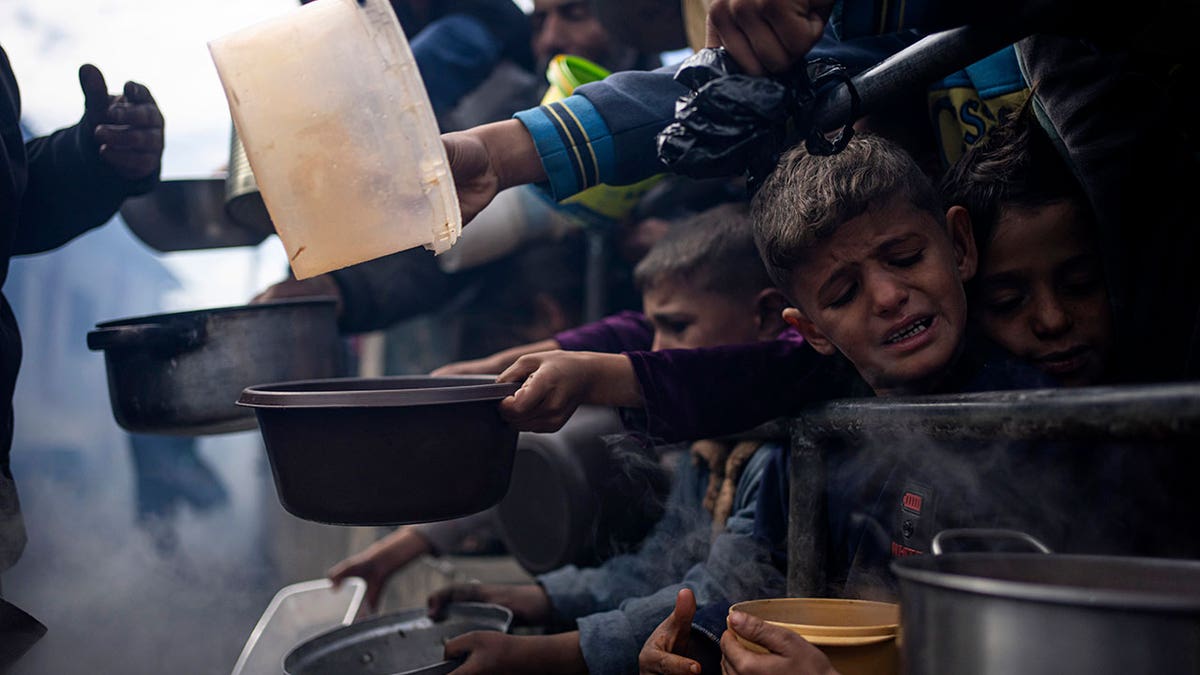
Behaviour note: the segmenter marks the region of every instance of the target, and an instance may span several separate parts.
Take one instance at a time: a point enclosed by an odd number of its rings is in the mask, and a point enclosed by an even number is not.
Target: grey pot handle
[[[1006,540],[1015,540],[1026,544],[1037,551],[1044,554],[1050,554],[1052,551],[1038,539],[1026,533],[1014,530],[979,528],[944,529],[935,535],[931,544],[931,550],[934,556],[943,554],[943,542],[954,539],[970,539],[987,541]]]

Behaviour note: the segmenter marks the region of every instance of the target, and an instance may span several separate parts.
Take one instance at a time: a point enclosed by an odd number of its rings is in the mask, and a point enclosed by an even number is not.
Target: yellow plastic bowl
[[[860,600],[817,598],[782,598],[748,601],[733,605],[729,612],[740,611],[799,634],[823,652],[842,675],[896,675],[900,672],[897,640],[899,629],[899,607],[895,604]],[[735,633],[735,637],[746,648],[759,653],[768,653],[763,647]]]

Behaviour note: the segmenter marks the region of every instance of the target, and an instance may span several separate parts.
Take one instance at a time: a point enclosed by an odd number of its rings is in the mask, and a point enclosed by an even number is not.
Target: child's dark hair
[[[780,289],[788,292],[793,270],[801,264],[814,246],[834,233],[840,225],[888,202],[895,197],[903,197],[915,207],[928,213],[940,223],[945,221],[938,195],[929,179],[908,153],[892,142],[874,134],[856,134],[842,152],[831,156],[809,155],[802,144],[785,153],[774,171],[765,181],[753,200],[753,223],[756,242],[767,271]]]
[[[634,269],[634,280],[640,290],[646,291],[665,279],[683,279],[701,289],[726,294],[758,291],[773,285],[758,255],[749,220],[748,206],[744,201],[721,205],[675,222],[666,236],[654,245]]]
[[[963,206],[970,215],[976,243],[982,257],[1005,208],[1033,209],[1068,200],[1088,213],[1089,205],[1076,178],[1049,136],[1040,126],[1034,116],[1030,105],[1026,104],[1012,113],[1006,120],[991,130],[987,138],[967,151],[948,171],[939,186],[945,206]]]

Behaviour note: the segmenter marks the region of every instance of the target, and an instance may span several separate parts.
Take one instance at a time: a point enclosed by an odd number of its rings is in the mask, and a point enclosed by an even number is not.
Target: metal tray
[[[284,659],[283,668],[286,675],[444,675],[455,669],[462,661],[443,661],[444,643],[454,637],[471,631],[488,630],[507,632],[512,622],[512,612],[502,606],[480,603],[456,603],[448,606],[445,619],[437,623],[429,619],[424,608],[405,610],[327,632],[296,647]]]

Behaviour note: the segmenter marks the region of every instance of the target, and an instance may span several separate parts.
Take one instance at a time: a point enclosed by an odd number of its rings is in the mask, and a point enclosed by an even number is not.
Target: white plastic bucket
[[[387,0],[317,0],[283,15],[209,42],[209,48],[228,99],[233,120],[266,205],[297,278],[304,278],[422,245],[440,253],[454,244],[461,230],[461,216],[448,163],[435,118],[411,52]]]

